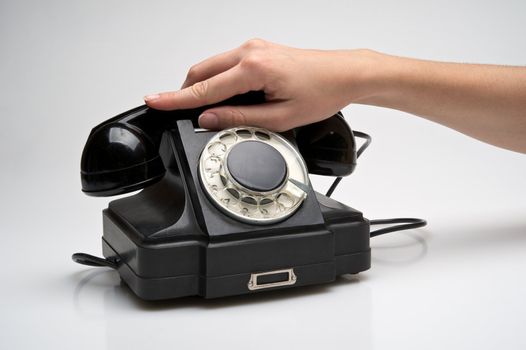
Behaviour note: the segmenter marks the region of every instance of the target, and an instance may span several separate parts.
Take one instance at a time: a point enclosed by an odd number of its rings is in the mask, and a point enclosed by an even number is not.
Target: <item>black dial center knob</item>
[[[245,141],[233,146],[227,157],[227,167],[230,174],[236,182],[248,189],[259,192],[269,192],[279,187],[285,180],[287,173],[287,166],[285,160],[279,151],[267,144],[259,141]]]

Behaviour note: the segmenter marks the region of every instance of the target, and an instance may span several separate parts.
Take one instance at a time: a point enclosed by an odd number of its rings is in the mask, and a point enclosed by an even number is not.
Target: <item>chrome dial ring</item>
[[[201,154],[199,162],[199,174],[202,187],[213,204],[226,214],[233,218],[243,222],[254,224],[269,224],[281,221],[293,214],[300,206],[307,195],[306,190],[309,183],[307,168],[301,156],[294,146],[282,136],[264,129],[253,127],[237,127],[218,132],[205,146]],[[235,146],[248,141],[260,142],[272,147],[282,155],[286,165],[286,175],[283,182],[275,188],[265,192],[254,191],[242,185],[231,175],[228,169],[227,161],[230,150]],[[249,157],[258,157],[256,153]]]

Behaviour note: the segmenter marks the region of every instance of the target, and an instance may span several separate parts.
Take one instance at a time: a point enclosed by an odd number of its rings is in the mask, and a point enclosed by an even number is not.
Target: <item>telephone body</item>
[[[340,113],[320,122],[279,134],[262,129],[246,126],[219,131],[199,129],[196,120],[204,108],[164,112],[141,106],[114,117],[95,127],[88,138],[81,161],[81,176],[83,192],[96,196],[112,196],[142,189],[139,193],[112,201],[103,212],[102,246],[105,264],[116,269],[122,279],[139,298],[150,300],[167,299],[195,295],[212,298],[330,282],[341,274],[355,274],[368,269],[371,263],[369,222],[359,211],[314,191],[307,174],[347,176],[354,170],[356,163],[356,145],[353,133]],[[252,92],[221,103],[235,105],[259,103],[265,98],[261,92]]]

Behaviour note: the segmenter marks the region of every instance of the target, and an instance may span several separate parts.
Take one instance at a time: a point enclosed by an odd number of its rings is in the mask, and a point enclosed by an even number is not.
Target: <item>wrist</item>
[[[380,103],[381,100],[387,96],[392,88],[395,74],[393,71],[394,62],[393,61],[394,57],[375,51],[368,49],[347,50],[348,56],[347,62],[348,66],[346,80],[346,92],[349,103],[368,104],[374,105]]]

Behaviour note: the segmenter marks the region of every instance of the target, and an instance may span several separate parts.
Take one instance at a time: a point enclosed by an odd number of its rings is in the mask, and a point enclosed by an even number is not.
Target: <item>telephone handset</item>
[[[90,134],[82,156],[81,165],[82,190],[87,194],[94,196],[109,196],[126,193],[146,187],[158,181],[164,176],[165,168],[158,153],[162,134],[167,130],[174,128],[179,120],[190,120],[195,127],[198,117],[205,107],[191,110],[165,111],[158,111],[145,106],[140,106],[108,120],[95,127]],[[353,171],[356,161],[355,143],[352,132],[340,113],[322,122],[298,128],[293,131],[299,151],[303,157],[311,174],[338,176],[347,176]],[[252,92],[234,97],[220,104],[242,105],[264,103],[264,96],[262,92]],[[257,151],[257,145],[253,150]]]
[[[358,211],[329,198],[339,180],[353,172],[357,157],[364,147],[357,151],[353,133],[340,112],[324,121],[300,127],[282,134],[251,126],[242,126],[219,131],[198,129],[197,118],[205,108],[164,112],[140,106],[101,123],[92,130],[85,145],[81,162],[82,191],[91,196],[111,196],[144,189],[136,194],[112,201],[103,212],[103,259],[81,253],[73,254],[74,261],[88,265],[113,267],[135,294],[144,299],[164,299],[194,295],[210,298],[333,281],[339,275],[364,271],[370,267],[370,222]],[[326,196],[314,191],[307,174],[337,176],[335,183]],[[241,105],[263,103],[264,95],[260,92],[252,92],[229,99],[220,104]],[[423,226],[417,219],[406,219],[410,224],[385,229],[379,234],[395,230]],[[368,135],[356,132],[357,136],[368,137]]]

